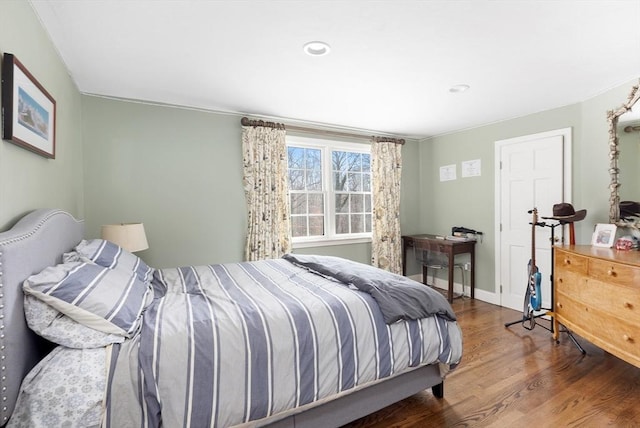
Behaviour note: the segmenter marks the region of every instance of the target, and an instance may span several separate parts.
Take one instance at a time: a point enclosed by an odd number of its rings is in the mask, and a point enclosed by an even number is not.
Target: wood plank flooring
[[[552,340],[551,333],[539,326],[530,331],[518,324],[505,328],[504,323],[520,319],[521,313],[480,301],[465,298],[454,300],[453,307],[463,332],[464,352],[461,364],[445,378],[444,399],[436,399],[429,389],[350,424],[348,428],[377,427],[501,427],[640,427],[640,369],[633,366],[603,351],[579,337],[575,336],[588,354],[583,356],[566,334],[561,333],[558,344]],[[540,320],[540,324],[548,326],[548,321]]]

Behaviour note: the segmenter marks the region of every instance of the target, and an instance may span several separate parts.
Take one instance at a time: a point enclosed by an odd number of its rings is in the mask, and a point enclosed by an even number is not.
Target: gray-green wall
[[[576,243],[589,245],[594,224],[608,222],[609,174],[607,110],[619,107],[627,98],[628,94],[636,79],[581,103],[538,113],[481,127],[423,140],[420,144],[420,180],[422,184],[418,197],[421,201],[419,229],[442,234],[449,233],[451,226],[466,226],[484,232],[483,242],[477,245],[477,261],[476,288],[493,293],[495,286],[495,231],[494,227],[495,183],[494,147],[495,141],[564,128],[572,128],[572,184],[573,204],[576,209],[587,208],[588,214],[585,220],[576,224]],[[481,177],[460,178],[460,162],[481,158],[482,172]],[[458,180],[439,182],[439,167],[455,163],[458,167]]]
[[[99,237],[101,224],[140,221],[144,223],[150,248],[138,254],[153,266],[160,267],[235,261],[242,260],[246,220],[246,209],[242,184],[241,131],[238,117],[191,110],[83,96],[83,134],[85,141],[85,190],[87,233],[88,237]]]
[[[159,266],[233,261],[242,260],[246,220],[246,209],[242,185],[241,152],[239,116],[83,96],[83,136],[85,143],[85,209],[89,237],[98,236],[100,224],[124,221],[144,221],[151,248],[140,255],[152,265]],[[579,243],[588,243],[594,224],[608,221],[608,156],[606,111],[619,105],[625,100],[632,81],[585,102],[418,142],[409,141],[403,148],[402,231],[406,234],[425,232],[445,234],[456,224],[484,231],[483,242],[477,246],[477,288],[492,293],[495,287],[494,257],[495,251],[494,232],[494,147],[495,141],[568,127],[572,128],[573,190],[574,207],[588,209],[588,219],[575,225]],[[439,166],[481,158],[482,176],[439,182]],[[363,262],[370,260],[370,244],[297,249],[298,252],[338,255]],[[408,272],[415,275],[418,271],[418,266],[411,261]]]
[[[138,254],[152,265],[158,267],[236,261],[242,260],[246,233],[246,208],[242,179],[242,164],[240,116],[153,105],[89,96],[83,96],[83,133],[85,143],[85,208],[88,237],[98,237],[101,224],[140,221],[144,223],[151,248]],[[402,151],[407,161],[403,167],[403,180],[408,191],[402,195],[402,223],[407,230],[417,230],[418,202],[413,196],[418,186],[418,144],[409,140]],[[299,249],[302,253],[332,254],[363,262],[370,262],[370,244],[346,245]]]
[[[18,59],[51,95],[56,100],[56,160],[49,160],[4,140],[0,144],[0,230],[5,230],[24,214],[38,208],[47,207],[64,209],[79,218],[84,217],[83,184],[83,147],[81,135],[81,96],[31,7],[25,0],[0,1],[0,54],[11,53]]]

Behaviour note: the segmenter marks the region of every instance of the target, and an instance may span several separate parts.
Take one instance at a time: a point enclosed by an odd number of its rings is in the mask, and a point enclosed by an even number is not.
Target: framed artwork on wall
[[[613,224],[597,224],[594,232],[592,238],[592,246],[603,247],[611,248],[615,240],[617,226]]]
[[[55,159],[56,107],[56,103],[54,99],[26,68],[14,55],[5,52],[2,67],[2,110],[3,134],[2,138],[47,158]]]

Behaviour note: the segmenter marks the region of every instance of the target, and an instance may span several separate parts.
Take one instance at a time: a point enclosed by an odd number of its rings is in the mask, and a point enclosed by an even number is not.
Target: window
[[[337,141],[287,136],[288,158],[288,175],[291,209],[291,227],[293,242],[297,244],[314,243],[334,244],[338,241],[345,242],[358,242],[355,240],[370,240],[372,224],[372,208],[370,146],[366,144],[347,143]]]

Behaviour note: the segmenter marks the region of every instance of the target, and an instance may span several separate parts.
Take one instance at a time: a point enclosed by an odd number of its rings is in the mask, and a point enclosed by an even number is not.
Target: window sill
[[[304,241],[292,242],[293,249],[302,248],[320,247],[327,246],[346,245],[366,243],[371,243],[372,240],[371,237],[364,237],[360,238],[352,238],[336,239],[326,240]]]

